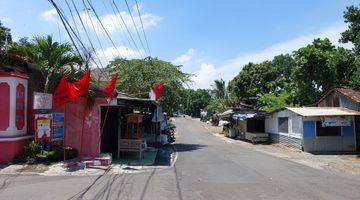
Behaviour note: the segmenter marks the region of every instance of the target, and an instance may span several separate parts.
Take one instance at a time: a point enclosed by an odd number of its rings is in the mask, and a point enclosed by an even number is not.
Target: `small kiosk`
[[[146,149],[146,141],[142,139],[143,135],[143,115],[137,114],[127,114],[126,117],[127,122],[126,124],[126,128],[125,137],[120,139],[119,151],[122,152],[139,152],[139,159],[143,158],[142,157],[142,151]]]

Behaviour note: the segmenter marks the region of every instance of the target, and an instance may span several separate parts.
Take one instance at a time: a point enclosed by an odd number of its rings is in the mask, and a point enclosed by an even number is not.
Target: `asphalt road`
[[[165,168],[159,167],[140,173],[113,175],[74,177],[53,177],[22,175],[6,176],[0,175],[0,199],[129,199],[152,199],[156,200],[167,199],[278,199],[332,199],[336,200],[345,199],[360,199],[360,176],[337,174],[315,169],[282,159],[247,149],[234,143],[229,143],[222,139],[208,133],[199,122],[192,119],[176,118],[176,122],[180,135],[175,145],[178,152],[177,160],[174,166]]]

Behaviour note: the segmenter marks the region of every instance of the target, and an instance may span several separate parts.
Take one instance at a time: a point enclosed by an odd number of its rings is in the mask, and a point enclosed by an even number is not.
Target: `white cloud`
[[[232,59],[225,61],[224,64],[217,69],[223,78],[223,79],[228,81],[238,74],[238,72],[242,69],[244,65],[250,62],[256,63],[261,62],[267,60],[271,60],[275,56],[281,54],[292,53],[293,51],[305,46],[311,43],[314,39],[319,38],[325,38],[325,37],[329,38],[332,43],[339,46],[340,33],[346,29],[346,25],[341,25],[339,26],[335,26],[327,27],[323,29],[316,33],[298,37],[287,41],[274,44],[264,49],[257,52],[248,53],[244,54]],[[341,45],[344,46],[349,46],[347,45]]]
[[[194,88],[207,88],[209,87],[209,83],[211,84],[215,78],[217,73],[217,71],[214,66],[214,65],[207,63],[203,63],[200,65],[200,69],[194,73],[195,77],[193,77],[193,82]]]
[[[117,14],[107,14],[99,17],[100,21],[108,32],[112,34],[120,32],[126,32],[126,29],[120,17],[122,17],[127,27],[130,31],[134,31],[135,27],[133,22],[129,13],[123,11]],[[105,34],[105,33],[98,19],[93,15],[88,15],[85,11],[80,14],[82,20],[87,28],[91,30],[95,29],[98,34]],[[144,29],[147,29],[156,26],[162,18],[153,14],[149,13],[145,13],[141,15],[141,17],[143,23]],[[133,13],[133,17],[137,28],[140,30],[141,26],[141,22],[139,16]],[[76,23],[80,24],[78,17]]]
[[[135,27],[133,22],[129,13],[125,11],[121,11],[116,14],[106,14],[98,17],[101,22],[110,34],[121,32],[125,32],[126,29],[120,17],[122,17],[125,23],[131,32],[135,31]],[[99,21],[91,11],[89,11],[89,16],[86,11],[81,11],[80,16],[86,27],[90,30],[94,30],[99,34],[105,34],[105,33]],[[162,19],[162,18],[154,14],[150,13],[141,13],[141,21],[142,19],[144,29],[148,29],[157,25]],[[56,9],[52,9],[45,11],[41,14],[41,18],[46,21],[54,23],[57,23],[58,18],[57,14]],[[133,5],[133,9],[132,13],[136,26],[140,31],[141,27],[141,23],[140,18],[135,7]],[[75,23],[80,26],[81,22],[77,16],[75,16]],[[143,4],[139,2],[139,7],[140,11],[143,7]],[[72,19],[69,15],[67,19]],[[72,20],[69,24],[73,24]],[[82,29],[79,30],[82,31]]]
[[[210,88],[213,81],[221,78],[227,81],[231,80],[234,77],[241,71],[244,65],[250,62],[256,63],[271,59],[275,56],[282,54],[291,53],[296,50],[309,44],[316,38],[329,38],[333,44],[346,47],[351,47],[351,44],[343,44],[339,43],[340,33],[346,29],[346,25],[340,25],[336,26],[332,26],[324,28],[317,32],[312,34],[297,37],[287,41],[276,43],[267,47],[262,50],[242,54],[234,58],[223,61],[222,64],[216,67],[209,61],[210,59],[204,55],[199,56],[195,50],[191,48],[184,54],[174,59],[173,64],[182,64],[187,70],[187,72],[191,72],[195,74],[194,80],[194,88]]]
[[[137,51],[138,50],[134,50],[125,46],[118,46],[117,48],[113,47],[109,47],[105,49],[103,50],[105,51],[99,50],[95,53],[102,59],[100,60],[104,60],[108,61],[118,57],[129,59],[141,58],[145,53],[143,50]],[[105,63],[107,63],[106,61]]]
[[[183,65],[187,63],[188,62],[193,59],[195,52],[196,51],[192,48],[190,48],[187,52],[176,58],[172,61],[173,64],[178,65]]]
[[[58,18],[56,9],[52,9],[48,10],[44,12],[41,14],[41,18],[46,21],[54,23],[57,23]]]

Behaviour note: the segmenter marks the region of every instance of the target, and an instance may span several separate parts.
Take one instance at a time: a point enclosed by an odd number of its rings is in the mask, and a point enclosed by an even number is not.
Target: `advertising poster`
[[[50,114],[35,114],[35,128],[36,132],[35,139],[37,141],[42,141],[51,139],[52,134],[52,115]]]
[[[52,116],[52,139],[55,140],[63,140],[64,132],[64,113],[53,113]]]

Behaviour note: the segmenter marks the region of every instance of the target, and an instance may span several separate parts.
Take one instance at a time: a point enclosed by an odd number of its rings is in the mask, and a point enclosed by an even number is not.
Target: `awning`
[[[328,116],[349,116],[360,115],[360,112],[352,110],[346,108],[338,107],[296,107],[298,108],[292,107],[285,108],[299,115],[306,117]]]
[[[224,112],[219,114],[219,117],[227,117],[234,113],[235,112],[231,109],[229,110],[228,110]]]
[[[242,120],[242,121],[247,119],[250,118],[256,117],[254,116],[257,114],[235,114],[231,116],[233,117],[232,118],[235,120]]]

